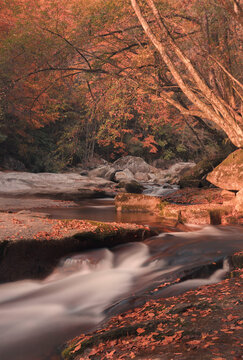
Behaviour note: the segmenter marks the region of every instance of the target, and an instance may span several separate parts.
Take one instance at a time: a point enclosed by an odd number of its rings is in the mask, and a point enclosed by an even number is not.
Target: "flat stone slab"
[[[113,182],[100,178],[91,178],[74,173],[64,173],[62,174],[46,173],[10,172],[0,172],[0,196],[44,196],[49,196],[68,199],[90,197],[97,195],[103,191],[104,193],[108,191],[112,192]]]

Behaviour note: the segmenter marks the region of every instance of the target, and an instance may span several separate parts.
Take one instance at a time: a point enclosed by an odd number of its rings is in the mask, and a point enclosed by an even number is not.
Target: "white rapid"
[[[76,329],[84,330],[89,329],[104,319],[104,310],[128,293],[137,277],[145,275],[153,277],[152,273],[156,270],[164,267],[164,262],[156,260],[143,265],[150,257],[148,246],[142,243],[135,243],[126,246],[125,251],[112,252],[107,249],[99,250],[71,257],[62,261],[59,267],[43,282],[31,281],[22,281],[1,285],[0,290],[0,360],[26,359],[33,360],[33,352],[41,353],[42,347],[46,349],[63,340]]]
[[[227,255],[238,249],[242,249],[242,232],[235,228],[222,229],[211,227],[191,233],[167,233],[147,240],[143,243],[132,243],[117,247],[111,250],[107,249],[96,250],[71,256],[62,260],[60,264],[50,276],[43,281],[31,281],[27,280],[0,285],[0,360],[42,360],[50,359],[48,353],[68,339],[82,331],[91,330],[108,317],[110,311],[121,311],[119,304],[123,303],[134,297],[143,297],[146,290],[148,295],[149,291],[161,284],[172,280],[187,273],[189,269],[214,261]],[[161,291],[160,296],[170,296],[192,288],[220,281],[229,269],[227,260],[221,270],[215,267],[215,272],[199,279],[189,279]]]

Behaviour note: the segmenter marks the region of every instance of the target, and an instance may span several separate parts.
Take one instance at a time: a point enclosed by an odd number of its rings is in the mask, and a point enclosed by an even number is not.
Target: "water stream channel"
[[[112,248],[98,249],[68,256],[60,261],[59,265],[52,274],[42,281],[25,280],[0,285],[0,360],[23,360],[50,359],[48,353],[54,351],[66,340],[82,331],[89,331],[96,328],[106,321],[113,315],[142,303],[152,297],[165,297],[175,295],[187,290],[206,284],[210,284],[220,281],[226,274],[230,266],[227,257],[235,251],[243,249],[243,228],[238,226],[220,227],[207,226],[198,228],[191,232],[164,232],[158,218],[144,214],[116,214],[112,200],[94,200],[84,202],[75,208],[55,209],[41,209],[51,214],[55,218],[74,218],[89,219],[101,221],[113,221],[134,222],[146,224],[156,227],[162,231],[159,235],[139,243],[130,243]],[[179,277],[181,281],[176,284],[160,289],[160,285],[166,282],[172,282]],[[154,292],[155,287],[159,289]]]

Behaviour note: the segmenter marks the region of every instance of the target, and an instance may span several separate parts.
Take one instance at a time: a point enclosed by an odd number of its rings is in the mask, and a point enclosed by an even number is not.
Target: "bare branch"
[[[243,84],[240,83],[232,74],[228,72],[226,68],[216,59],[211,55],[209,55],[213,60],[231,79],[233,81],[243,90]]]

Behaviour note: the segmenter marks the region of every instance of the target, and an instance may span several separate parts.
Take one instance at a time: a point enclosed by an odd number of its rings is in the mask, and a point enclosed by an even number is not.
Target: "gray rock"
[[[128,169],[124,169],[123,171],[118,171],[115,173],[114,180],[117,182],[122,182],[120,181],[128,182],[132,180],[134,180],[134,176],[132,172]]]
[[[106,172],[104,178],[105,176],[105,179],[112,181],[114,181],[115,177],[115,175],[117,171],[115,168],[111,167],[108,168],[110,169]]]
[[[136,172],[134,176],[134,177],[137,181],[146,182],[149,180],[149,174],[142,172]]]
[[[92,177],[98,177],[105,178],[106,174],[110,169],[110,166],[108,165],[104,165],[102,166],[101,166],[97,168],[90,171],[89,172],[89,176]]]
[[[25,195],[30,196],[36,195],[55,196],[58,198],[73,198],[82,196],[82,189],[84,197],[88,192],[90,197],[93,193],[97,196],[97,189],[107,189],[111,190],[113,183],[107,180],[101,178],[95,177],[91,179],[75,173],[64,173],[60,174],[48,173],[42,173],[14,172],[0,172],[0,195],[10,196],[14,196],[18,195],[21,196]]]
[[[139,172],[143,173],[156,172],[157,172],[157,169],[145,162],[142,158],[133,156],[125,156],[115,161],[112,166],[116,169],[118,170],[122,170],[129,169],[134,175]]]
[[[174,164],[167,169],[165,170],[160,170],[156,176],[156,182],[159,184],[163,185],[164,183],[177,184],[179,183],[180,178],[182,174],[189,170],[191,168],[195,166],[195,162],[179,162],[175,164]]]

